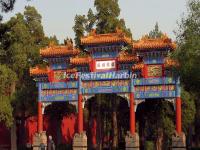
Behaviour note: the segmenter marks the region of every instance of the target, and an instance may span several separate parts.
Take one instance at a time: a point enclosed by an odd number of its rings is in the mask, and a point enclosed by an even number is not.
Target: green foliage
[[[152,141],[146,141],[145,144],[145,150],[154,150],[155,149],[154,142]]]
[[[194,98],[191,94],[183,89],[182,90],[181,94],[182,102],[182,114],[183,118],[182,116],[183,131],[186,133],[187,133],[189,129],[193,124],[195,119],[195,115],[196,111]]]
[[[84,24],[86,23],[86,19],[84,15],[76,15],[74,21],[75,19],[75,26],[74,24],[73,29],[75,33],[75,42],[76,46],[78,46],[79,47],[81,42],[80,41],[81,37],[83,37],[85,32],[85,28]]]
[[[150,38],[157,39],[155,38],[160,38],[163,34],[159,29],[158,23],[156,22],[155,28],[151,31],[149,32],[148,37]]]
[[[11,84],[16,86],[14,88],[15,93],[12,102],[12,108],[9,101],[4,103],[8,104],[8,108],[6,109],[9,117],[11,116],[9,110],[13,110],[13,113],[22,114],[26,114],[30,115],[35,113],[36,108],[37,92],[37,88],[35,87],[35,83],[32,79],[29,74],[29,69],[30,67],[42,62],[39,56],[39,49],[49,44],[49,42],[54,41],[55,43],[59,42],[55,36],[49,38],[45,37],[43,29],[41,22],[41,16],[34,7],[26,6],[23,14],[21,13],[16,14],[16,16],[12,17],[8,22],[2,23],[0,25],[0,63],[4,64],[0,71],[3,72],[3,76],[0,76],[2,83],[0,88],[1,88],[0,92],[7,93],[9,88],[7,87]],[[10,68],[9,73],[5,73],[5,68]],[[6,78],[10,78],[9,79],[10,84],[6,83],[8,82]],[[17,81],[13,79],[18,79]],[[3,99],[6,99],[4,96]],[[8,96],[7,99],[10,99]]]
[[[11,104],[11,100],[9,96],[0,95],[0,122],[4,122],[7,127],[10,127],[12,125],[13,119],[13,114],[12,116],[13,110]]]
[[[1,12],[8,12],[12,10],[13,10],[14,4],[16,0],[0,0],[0,6]],[[0,15],[0,20],[2,20],[2,15]]]
[[[194,128],[194,126],[192,126],[192,121],[194,120],[193,116],[195,112],[195,108],[196,109],[195,120],[195,142],[199,144],[200,138],[200,129],[199,131],[200,125],[200,120],[199,122],[200,116],[200,105],[199,101],[200,91],[200,40],[200,1],[198,0],[189,0],[188,3],[188,12],[186,16],[182,17],[181,21],[179,23],[178,30],[176,31],[178,48],[174,53],[172,57],[178,61],[180,65],[179,72],[184,88],[190,93],[187,93],[183,92],[184,96],[183,97],[183,107],[185,107],[188,109],[183,108],[183,113],[185,117],[183,119],[183,126],[184,132],[190,125],[190,128]],[[185,106],[184,102],[185,103],[186,101],[187,105]]]
[[[9,127],[11,126],[13,118],[12,114],[12,110],[13,110],[11,106],[12,97],[13,91],[13,85],[15,85],[16,80],[17,80],[15,72],[14,72],[5,65],[1,65],[0,63],[0,122],[5,122],[6,126]]]
[[[9,96],[13,93],[10,92],[12,91],[11,88],[14,82],[16,82],[17,78],[15,72],[14,72],[5,65],[1,65],[0,63],[0,95],[4,95]]]
[[[25,9],[24,14],[24,18],[26,25],[28,28],[30,34],[33,38],[35,44],[38,45],[39,45],[44,38],[44,33],[43,28],[41,22],[42,17],[41,16],[34,7],[28,6],[26,6]]]
[[[89,9],[87,16],[83,15],[76,15],[74,21],[75,19],[75,24],[73,27],[73,29],[75,33],[75,43],[77,47],[80,47],[80,38],[84,36],[86,34],[84,33],[89,33],[95,26],[96,28],[97,33],[111,33],[116,31],[116,28],[119,28],[125,32],[127,36],[132,37],[132,35],[130,29],[126,27],[124,19],[120,19],[119,17],[120,13],[120,9],[118,4],[118,0],[95,0],[94,3],[94,7],[96,8],[96,12],[95,13],[91,10],[93,9]]]
[[[190,0],[188,4],[188,8],[189,10],[188,14],[189,15],[184,18],[182,18],[181,22],[179,25],[179,30],[176,32],[177,36],[178,48],[176,52],[175,51],[174,56],[179,62],[181,67],[180,68],[180,72],[181,78],[184,84],[185,88],[191,91],[199,92],[200,86],[200,60],[199,62],[200,56],[200,2],[197,0]]]
[[[173,105],[169,102],[164,100],[158,99],[160,100],[153,99],[152,100],[148,100],[138,106],[138,108],[137,112],[136,112],[139,123],[140,132],[143,131],[143,136],[144,136],[149,140],[155,141],[153,142],[155,143],[160,138],[164,138],[164,141],[167,141],[167,139],[170,139],[175,129],[174,121],[175,117],[175,114],[173,109]]]
[[[92,10],[93,9],[89,9],[87,16],[87,22],[85,30],[89,33],[92,29],[96,21],[96,17]]]
[[[118,18],[120,14],[120,9],[118,4],[118,0],[95,0],[94,5],[96,9],[97,13],[96,12],[97,22],[96,26],[97,28],[97,33],[103,33],[114,32],[117,26],[119,21]]]
[[[171,139],[173,132],[174,134],[175,126],[175,111],[172,104],[166,101],[162,100],[149,100],[144,103],[140,105],[139,105],[137,113],[138,118],[139,122],[140,130],[144,130],[145,135],[147,139],[152,140],[156,143],[155,140],[161,136],[163,132],[164,141],[163,142],[167,144],[167,139]],[[194,122],[195,112],[195,107],[194,98],[187,92],[183,89],[182,90],[182,96],[181,94],[182,100],[182,121],[183,131],[187,134],[189,130],[189,129]]]

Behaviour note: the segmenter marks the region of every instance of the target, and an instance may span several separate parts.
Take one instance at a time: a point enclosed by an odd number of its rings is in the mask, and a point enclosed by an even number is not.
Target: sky
[[[184,13],[186,13],[187,7],[186,9],[187,0],[119,0],[119,3],[121,10],[120,18],[124,18],[126,23],[127,27],[131,29],[134,39],[139,39],[145,34],[149,33],[154,27],[156,22],[158,22],[160,29],[170,37],[175,40],[174,30],[178,28],[177,21],[181,21],[180,20]],[[88,9],[91,8],[95,10],[93,6],[94,0],[27,0],[17,0],[13,11],[3,15],[4,22],[8,20],[18,12],[23,12],[26,5],[34,6],[42,16],[42,24],[44,28],[44,31],[47,36],[51,36],[56,35],[60,42],[63,42],[63,39],[67,37],[74,38],[74,33],[72,28],[74,24],[74,18],[76,14],[87,14]]]

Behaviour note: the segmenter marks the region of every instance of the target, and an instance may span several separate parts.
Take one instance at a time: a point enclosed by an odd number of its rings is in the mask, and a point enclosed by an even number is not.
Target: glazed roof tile
[[[85,56],[87,57],[78,57],[70,58],[70,63],[76,65],[80,65],[89,64],[92,60],[93,59],[89,56]]]
[[[172,41],[172,40],[165,35],[164,34],[161,38],[153,39],[147,38],[149,37],[144,37],[140,40],[137,42],[133,43],[133,49],[137,51],[146,50],[166,49],[170,50],[174,50],[176,48],[176,44],[173,42]]]
[[[41,76],[39,75],[43,76],[41,75],[47,75],[49,71],[49,68],[48,67],[44,68],[42,68],[38,66],[37,66],[33,68],[29,68],[31,69],[29,71],[31,76]]]
[[[119,62],[129,62],[138,61],[139,60],[137,56],[130,54],[129,54],[126,52],[120,52],[118,59]]]
[[[81,44],[84,45],[102,44],[111,43],[117,43],[119,42],[130,43],[132,42],[131,38],[126,37],[124,33],[120,30],[118,29],[115,33],[101,34],[96,34],[96,31],[94,30],[87,36],[86,36],[82,38],[81,39]]]
[[[44,57],[59,56],[74,55],[76,55],[80,53],[81,52],[77,49],[73,48],[73,46],[51,46],[44,49],[41,49],[40,51],[40,55]]]

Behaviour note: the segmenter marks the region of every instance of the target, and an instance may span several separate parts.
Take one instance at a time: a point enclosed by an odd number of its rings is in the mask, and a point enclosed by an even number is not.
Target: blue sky
[[[149,32],[154,26],[157,21],[160,28],[163,32],[168,34],[171,38],[175,39],[175,36],[173,32],[177,27],[177,21],[180,21],[182,14],[186,12],[186,6],[187,0],[119,0],[119,4],[121,9],[121,13],[120,17],[125,19],[127,26],[131,29],[134,39],[139,39],[143,35]],[[9,18],[13,16],[18,12],[23,12],[26,5],[30,5],[35,7],[42,16],[42,22],[44,29],[46,35],[49,36],[56,35],[58,39],[62,42],[64,38],[69,37],[74,38],[74,33],[72,29],[74,22],[74,18],[76,14],[86,14],[89,8],[94,8],[93,6],[94,0],[33,0],[29,1],[23,0],[17,0],[15,7],[13,11],[4,15],[4,21],[9,20]]]

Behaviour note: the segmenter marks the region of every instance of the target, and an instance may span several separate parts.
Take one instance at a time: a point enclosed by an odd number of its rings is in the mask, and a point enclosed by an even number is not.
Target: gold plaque
[[[149,77],[161,77],[162,75],[162,65],[148,65],[147,72]]]

